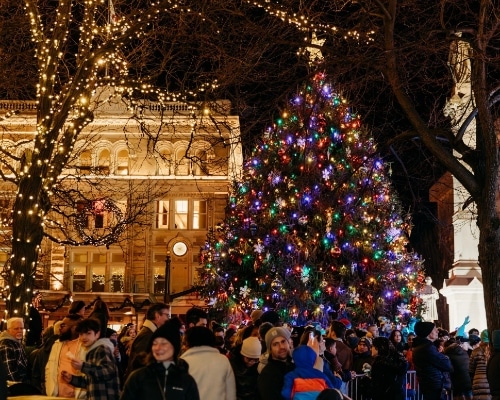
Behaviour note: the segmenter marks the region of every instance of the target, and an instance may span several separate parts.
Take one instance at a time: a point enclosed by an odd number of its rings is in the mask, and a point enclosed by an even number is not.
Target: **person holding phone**
[[[324,354],[326,350],[326,346],[325,341],[320,331],[311,326],[306,327],[299,341],[299,345],[306,345],[312,348],[316,352],[317,356],[314,366],[318,370],[323,372],[329,379],[332,383],[335,388],[340,388],[342,384],[342,380],[340,376],[336,376],[333,372],[328,361],[325,359]]]

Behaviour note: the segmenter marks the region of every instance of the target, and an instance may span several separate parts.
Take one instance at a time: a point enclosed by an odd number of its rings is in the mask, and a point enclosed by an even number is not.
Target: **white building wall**
[[[453,266],[449,272],[449,278],[444,280],[443,287],[440,292],[446,299],[449,309],[449,326],[452,331],[462,325],[467,316],[470,321],[466,327],[465,332],[472,328],[487,329],[481,272],[478,263],[478,242],[479,232],[477,228],[475,211],[473,203],[463,210],[463,206],[470,196],[457,179],[453,178],[453,193],[454,259]],[[451,118],[455,131],[458,132],[464,121],[473,110],[473,96],[470,79],[470,46],[465,42],[458,39],[451,45],[449,65],[455,80],[455,86],[451,97],[445,107],[444,113]],[[472,122],[465,131],[463,137],[464,142],[472,148],[476,147],[475,136],[476,122]]]

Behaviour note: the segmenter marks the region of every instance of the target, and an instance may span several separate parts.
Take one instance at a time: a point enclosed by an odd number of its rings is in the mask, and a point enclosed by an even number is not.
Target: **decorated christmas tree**
[[[360,117],[351,111],[345,100],[337,93],[322,73],[317,73],[291,100],[279,119],[267,129],[249,159],[245,161],[242,179],[234,184],[225,219],[208,237],[200,256],[199,282],[213,309],[225,312],[228,322],[238,322],[249,315],[253,309],[275,310],[287,321],[298,324],[314,321],[326,323],[329,317],[350,319],[355,322],[373,321],[382,316],[392,320],[404,319],[416,313],[419,301],[417,296],[423,277],[420,258],[407,250],[410,221],[404,214],[390,183],[387,166],[377,154],[374,139],[360,125]]]

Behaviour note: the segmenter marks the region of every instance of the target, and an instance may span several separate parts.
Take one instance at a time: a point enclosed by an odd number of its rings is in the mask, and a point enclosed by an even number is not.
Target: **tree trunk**
[[[32,293],[39,249],[43,236],[43,215],[44,211],[40,200],[42,189],[40,174],[36,176],[32,173],[28,173],[20,182],[19,189],[13,208],[12,251],[9,263],[10,270],[7,279],[10,289],[10,293],[6,303],[7,317],[19,316],[24,318],[28,316],[32,297]]]
[[[478,204],[478,225],[480,233],[478,246],[479,254],[479,264],[481,268],[484,294],[486,317],[491,339],[492,330],[500,329],[500,268],[498,268],[500,257],[500,247],[499,220],[495,205],[495,190],[491,190],[489,196],[484,196],[484,201]]]

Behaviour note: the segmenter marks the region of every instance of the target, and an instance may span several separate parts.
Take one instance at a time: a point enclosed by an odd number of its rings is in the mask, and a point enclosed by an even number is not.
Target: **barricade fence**
[[[406,378],[404,382],[405,393],[406,400],[422,400],[422,396],[419,389],[418,381],[416,375],[416,371],[411,370],[406,372]],[[362,379],[365,375],[358,375],[357,377],[349,382],[347,388],[348,392],[348,396],[355,400],[369,400],[369,393],[363,392]],[[448,394],[448,399],[452,399],[452,393]]]

